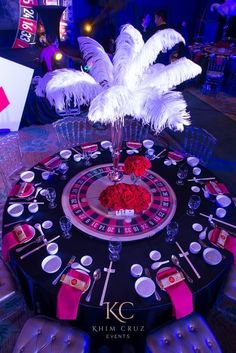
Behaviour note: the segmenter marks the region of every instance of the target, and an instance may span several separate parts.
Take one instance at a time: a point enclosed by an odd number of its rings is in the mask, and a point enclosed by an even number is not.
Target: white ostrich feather
[[[57,70],[46,73],[41,79],[41,76],[38,80],[38,82],[35,89],[35,92],[37,96],[44,97],[46,93],[46,87],[48,83],[52,78],[55,75],[56,71]]]
[[[97,95],[102,91],[102,87],[87,73],[69,69],[55,70],[54,74],[48,82],[45,89],[47,99],[49,100],[50,104],[55,106],[57,109],[61,110],[71,103],[71,99],[74,99],[74,104],[79,106],[85,104],[89,104],[94,98]]]
[[[90,121],[96,122],[98,121],[102,123],[109,124],[107,123],[113,124],[118,119],[122,120],[126,114],[126,110],[127,110],[130,103],[131,92],[124,86],[120,86],[116,85],[100,93],[91,103],[89,108],[88,117]]]
[[[151,66],[147,72],[143,74],[140,84],[141,87],[153,87],[163,92],[165,92],[180,84],[185,81],[193,78],[200,74],[202,70],[201,67],[190,60],[184,57],[168,65],[158,69],[158,71],[154,72]]]
[[[165,51],[171,49],[175,45],[180,42],[186,43],[181,34],[172,29],[166,29],[157,32],[145,43],[141,50],[136,56],[133,61],[132,65],[127,73],[126,78],[126,83],[131,87],[136,87],[137,83],[140,78],[150,65],[154,62],[161,51]]]
[[[114,71],[114,84],[124,84],[124,78],[126,74],[127,70],[129,70],[131,65],[134,58],[140,51],[144,44],[144,42],[141,33],[131,25],[127,24],[122,27],[120,34],[116,40],[116,51],[113,59]]]
[[[166,127],[170,127],[168,128],[181,131],[184,129],[184,125],[189,125],[190,123],[189,119],[190,117],[189,113],[186,111],[187,105],[180,92],[168,92],[163,95],[161,92],[152,88],[144,88],[132,92],[132,98],[135,102],[135,104],[129,106],[130,110],[126,113],[131,115],[138,120],[142,120],[143,124],[149,124],[151,128],[156,134],[163,130]]]
[[[90,73],[99,84],[104,87],[108,87],[112,84],[113,80],[113,66],[108,55],[107,54],[99,43],[93,39],[89,37],[78,37],[78,41],[83,57],[87,64],[90,68]]]

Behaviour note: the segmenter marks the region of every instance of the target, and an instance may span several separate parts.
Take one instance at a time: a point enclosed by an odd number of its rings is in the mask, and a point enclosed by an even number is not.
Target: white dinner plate
[[[137,279],[135,283],[135,289],[138,294],[139,295],[144,298],[150,297],[155,291],[156,287],[154,282],[151,278],[145,277],[141,277]]]
[[[217,249],[213,248],[206,248],[203,252],[203,257],[206,263],[210,265],[218,265],[222,260],[222,256],[220,252]]]
[[[8,214],[12,216],[13,217],[17,217],[21,216],[24,210],[24,205],[23,205],[19,203],[15,203],[15,204],[10,205],[7,209]]]
[[[159,251],[155,250],[154,250],[150,252],[149,255],[150,259],[154,261],[157,261],[161,259],[161,253]]]
[[[91,265],[93,260],[91,256],[87,255],[83,256],[80,260],[81,264],[84,266],[89,266]]]
[[[201,189],[197,186],[192,186],[191,189],[193,192],[198,193],[199,193]]]
[[[60,269],[62,262],[60,257],[56,255],[49,255],[42,261],[41,266],[44,271],[48,273],[54,273],[58,271]]]
[[[52,221],[48,220],[44,221],[42,224],[42,228],[46,229],[50,229],[52,227],[53,223]]]
[[[217,195],[216,198],[217,203],[222,207],[228,207],[231,203],[232,202],[230,198],[228,196],[224,195]]]

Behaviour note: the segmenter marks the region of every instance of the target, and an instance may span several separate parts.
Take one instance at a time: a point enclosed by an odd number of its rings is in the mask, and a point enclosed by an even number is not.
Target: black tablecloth
[[[166,292],[158,290],[162,298],[161,302],[157,302],[154,295],[146,299],[139,297],[134,288],[135,280],[130,274],[130,268],[132,264],[139,263],[144,267],[151,268],[152,262],[149,257],[150,250],[159,250],[162,255],[161,260],[169,260],[172,254],[179,255],[179,250],[175,244],[171,245],[165,242],[165,229],[154,236],[145,239],[123,243],[120,261],[112,264],[116,271],[110,278],[105,301],[113,302],[132,302],[135,308],[127,307],[128,315],[134,313],[132,324],[144,326],[146,331],[171,318],[172,314],[172,308],[170,300]],[[59,248],[58,254],[62,260],[62,269],[67,263],[71,256],[75,255],[78,261],[84,255],[92,255],[93,263],[89,268],[92,274],[97,267],[102,269],[102,277],[96,284],[90,304],[85,302],[85,294],[81,299],[77,320],[79,325],[89,332],[93,331],[92,325],[104,325],[106,307],[100,307],[99,303],[106,274],[102,268],[109,266],[108,243],[83,233],[73,226],[71,239],[67,240],[61,237],[57,241]],[[45,247],[24,259],[20,261],[20,255],[13,250],[11,252],[11,264],[17,275],[30,305],[38,312],[56,317],[56,300],[58,291],[60,287],[60,282],[55,287],[51,283],[58,273],[48,274],[41,270],[41,262],[47,255]],[[186,282],[193,294],[194,306],[196,310],[203,312],[208,310],[212,303],[219,287],[233,260],[232,254],[225,250],[220,250],[225,257],[220,264],[213,266],[206,264],[202,257],[202,251],[197,255],[190,254],[189,257],[202,277],[198,279],[189,266],[185,259],[180,259],[181,265],[195,281],[192,285]],[[173,165],[168,167],[163,163],[163,159],[157,159],[152,162],[152,169],[169,183],[175,191],[177,198],[177,210],[173,219],[179,223],[178,241],[184,250],[188,250],[190,242],[198,240],[198,233],[192,229],[192,224],[199,221],[204,227],[208,225],[207,219],[200,216],[192,217],[186,215],[188,197],[192,194],[191,188],[195,183],[187,182],[182,186],[176,186],[176,175],[178,167]],[[61,233],[59,226],[59,219],[63,214],[61,203],[61,197],[62,191],[67,182],[60,180],[56,174],[49,181],[43,181],[41,177],[41,171],[34,170],[36,175],[34,182],[42,181],[42,187],[56,187],[58,208],[52,210],[48,209],[47,204],[39,206],[39,210],[28,224],[41,223],[48,219],[52,220],[54,225],[51,229],[44,231],[48,240]],[[208,214],[215,213],[216,204],[205,199],[201,191],[202,202],[198,211]],[[71,157],[68,163],[69,167],[68,180],[85,168],[83,162],[75,163]],[[92,160],[92,164],[111,163],[111,153],[103,150],[101,155],[97,159]],[[232,222],[235,211],[232,203],[227,209],[227,221]],[[13,220],[6,211],[8,205],[7,201],[4,214],[4,223],[8,223]],[[207,170],[202,168],[201,177],[212,176]],[[28,214],[27,207],[20,218],[26,218]],[[122,161],[127,156],[126,151],[122,152]],[[193,176],[191,167],[189,167],[189,179]],[[151,271],[151,275],[154,280],[156,271]],[[43,197],[39,196],[37,201],[44,201]],[[12,228],[3,228],[5,233]],[[212,246],[209,241],[205,240],[208,245]],[[155,151],[161,151],[158,146]],[[112,320],[105,323],[111,324]]]

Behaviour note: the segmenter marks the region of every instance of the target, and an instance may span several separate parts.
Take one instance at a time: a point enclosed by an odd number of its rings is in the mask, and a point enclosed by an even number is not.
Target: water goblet
[[[57,207],[57,204],[55,202],[56,196],[56,192],[54,188],[53,187],[49,187],[45,190],[47,190],[45,196],[47,200],[48,201],[49,201],[48,207],[51,209],[53,209]]]
[[[184,168],[183,166],[179,168],[177,174],[178,180],[177,178],[176,184],[181,186],[184,185],[184,178],[185,180],[188,174],[188,168],[185,166]]]
[[[66,180],[67,178],[67,174],[66,174],[69,168],[68,165],[66,161],[62,161],[58,169],[58,170],[61,175],[60,179],[62,180]]]
[[[109,257],[110,261],[116,262],[117,261],[120,259],[120,254],[122,247],[122,242],[117,239],[113,238],[113,239],[109,241],[108,247],[109,253]]]
[[[72,228],[72,224],[69,218],[65,216],[62,216],[59,221],[59,224],[61,229],[63,233],[63,238],[68,239],[70,239],[72,235],[70,232],[71,228]]]
[[[170,244],[174,243],[176,239],[176,237],[178,233],[179,226],[177,222],[174,221],[170,222],[167,226],[166,230],[166,234],[165,241]]]
[[[186,213],[187,215],[191,216],[195,216],[195,211],[197,210],[201,203],[201,199],[200,196],[196,195],[191,195],[188,202],[188,207],[189,207]]]
[[[83,154],[84,164],[87,168],[88,167],[92,165],[90,153],[91,154],[90,152],[84,152]]]

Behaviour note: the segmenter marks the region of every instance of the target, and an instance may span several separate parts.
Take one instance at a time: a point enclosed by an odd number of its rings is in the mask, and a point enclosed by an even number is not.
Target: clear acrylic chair
[[[149,126],[147,125],[143,125],[138,121],[137,120],[132,118],[126,117],[123,131],[123,140],[126,141],[140,141],[140,142],[148,138],[149,130]]]
[[[67,117],[65,118],[57,121],[53,123],[53,126],[55,130],[60,146],[61,149],[66,148],[70,148],[86,142],[87,131],[86,120],[85,118],[79,117]]]
[[[217,140],[214,136],[204,129],[191,126],[190,127],[186,127],[184,131],[184,151],[187,157],[188,156],[194,156],[198,158],[199,158],[201,164],[206,165],[210,158],[212,154],[217,141]]]
[[[216,94],[220,92],[224,78],[224,71],[228,58],[221,55],[217,55],[213,54],[209,56],[207,69],[206,74],[205,81],[202,87],[202,93],[205,94],[212,94],[210,93]]]
[[[0,169],[9,189],[14,181],[18,179],[20,172],[24,169],[24,165],[22,156],[22,152],[20,146],[20,140],[18,132],[12,132],[8,134],[0,137]]]

